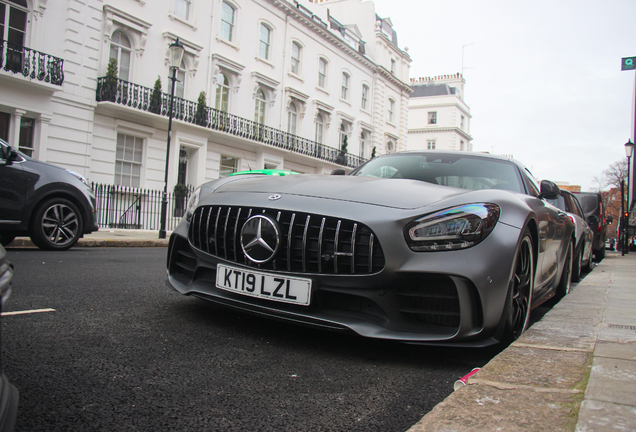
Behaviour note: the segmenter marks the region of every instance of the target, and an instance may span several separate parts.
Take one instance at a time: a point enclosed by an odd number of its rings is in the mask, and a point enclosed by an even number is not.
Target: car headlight
[[[493,229],[499,219],[500,207],[494,204],[482,203],[458,206],[424,216],[408,224],[405,228],[405,238],[410,248],[415,251],[445,251],[469,248],[483,241]]]
[[[79,180],[86,186],[90,189],[91,187],[87,179],[82,175],[78,173],[71,170],[66,169],[67,173],[68,172]]]
[[[198,187],[191,195],[188,202],[185,214],[185,217],[188,222],[190,222],[195,209],[199,201],[201,191],[201,187]]]

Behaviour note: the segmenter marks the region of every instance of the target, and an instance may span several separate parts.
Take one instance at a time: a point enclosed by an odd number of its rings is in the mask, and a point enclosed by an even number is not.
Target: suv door
[[[24,170],[23,162],[26,160],[18,154],[17,160],[11,160],[9,152],[10,147],[0,140],[0,228],[5,228],[9,225],[13,225],[17,226],[22,220],[24,207],[27,194],[27,179],[34,174]]]

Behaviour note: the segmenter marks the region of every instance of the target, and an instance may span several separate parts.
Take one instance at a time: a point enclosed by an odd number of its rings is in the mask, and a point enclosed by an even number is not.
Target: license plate
[[[217,266],[216,287],[225,290],[241,294],[276,301],[304,305],[309,305],[311,288],[311,279],[289,277],[271,274],[218,264]]]

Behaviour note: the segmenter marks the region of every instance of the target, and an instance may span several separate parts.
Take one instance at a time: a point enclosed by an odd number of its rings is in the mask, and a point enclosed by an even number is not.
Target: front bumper
[[[259,270],[234,259],[231,253],[226,259],[192,244],[188,237],[188,223],[182,223],[173,233],[170,239],[167,268],[169,286],[184,295],[192,295],[240,310],[308,326],[353,333],[367,337],[399,341],[409,343],[484,346],[498,342],[510,274],[519,231],[515,228],[502,224],[482,243],[472,248],[458,251],[419,253],[409,250],[401,236],[379,236],[386,258],[384,269],[370,274],[322,274],[311,272]],[[245,296],[216,287],[216,270],[218,263],[293,277],[303,277],[312,279],[311,301],[308,307]],[[385,231],[383,227],[371,227],[377,232]]]

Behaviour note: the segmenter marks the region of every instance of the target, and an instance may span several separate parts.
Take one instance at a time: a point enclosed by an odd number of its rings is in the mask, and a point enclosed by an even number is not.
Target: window
[[[28,6],[26,0],[12,0],[10,4],[0,3],[0,40],[8,42],[7,47],[5,70],[9,70],[15,73],[22,71],[23,48],[26,40],[26,30],[28,11]]]
[[[296,135],[297,117],[297,111],[296,107],[294,103],[291,103],[289,107],[288,116],[288,128],[287,132],[291,134]]]
[[[226,112],[228,111],[229,91],[229,82],[226,76],[221,72],[217,77],[216,89],[215,102],[215,108],[221,111]]]
[[[464,127],[465,118],[462,114],[460,122],[460,129],[462,129],[463,131]]]
[[[189,20],[189,15],[191,3],[191,0],[174,0],[174,15],[185,20]]]
[[[428,112],[428,124],[437,124],[437,112]]]
[[[427,140],[427,149],[430,150],[436,149],[436,140]]]
[[[347,139],[347,137],[346,126],[344,122],[342,122],[340,127],[339,134],[339,139],[340,149],[342,150],[346,150],[345,143]]]
[[[362,94],[361,105],[361,109],[366,110],[367,108],[368,98],[369,92],[369,88],[367,85],[363,85],[362,88]]]
[[[19,149],[21,151],[31,157],[34,157],[34,128],[35,120],[31,118],[21,117],[20,122]]]
[[[222,5],[221,22],[221,38],[222,38],[228,41],[233,41],[233,35],[235,15],[235,9],[229,4],[224,1]]]
[[[186,73],[185,62],[184,64],[183,60],[177,72],[177,80],[175,84],[175,96],[177,97],[184,98],[185,81]]]
[[[238,163],[238,159],[229,156],[221,155],[219,173],[219,178],[227,177],[231,174],[237,171]]]
[[[270,35],[271,31],[266,25],[262,24],[260,25],[259,48],[259,56],[264,59],[269,59],[270,39]]]
[[[460,142],[460,151],[462,151],[466,150],[465,145],[465,143],[462,139]]]
[[[132,52],[130,40],[122,31],[115,31],[111,37],[110,54],[110,58],[114,58],[117,62],[118,68],[118,78],[129,82],[129,78],[131,63],[131,52]]]
[[[323,118],[321,114],[318,114],[316,118],[315,131],[315,140],[316,142],[321,144],[323,143],[324,127],[324,122]]]
[[[301,48],[299,44],[295,42],[292,44],[291,67],[291,72],[295,74],[299,74],[300,70],[300,58]]]
[[[391,69],[390,69],[392,74],[395,74],[396,66],[396,61],[395,59],[391,59]]]
[[[318,83],[319,88],[326,88],[327,70],[327,62],[325,59],[321,58],[319,61]]]
[[[117,185],[136,188],[140,187],[140,180],[143,149],[143,139],[138,137],[118,133],[117,138],[116,158],[115,167],[115,184]]]
[[[264,124],[265,110],[266,104],[265,95],[262,89],[259,88],[256,93],[255,100],[256,98],[255,105],[255,110],[254,121],[259,124]]]
[[[387,120],[389,123],[393,123],[394,121],[395,102],[393,99],[389,99],[388,103]]]
[[[348,74],[343,72],[342,77],[342,81],[341,98],[345,100],[348,100],[349,79],[350,78]]]
[[[393,141],[391,140],[390,139],[387,143],[387,153],[391,153],[395,151],[395,145]]]
[[[363,158],[365,157],[367,142],[367,132],[363,131],[362,131],[360,137],[360,157]]]

